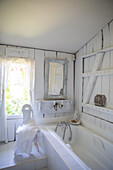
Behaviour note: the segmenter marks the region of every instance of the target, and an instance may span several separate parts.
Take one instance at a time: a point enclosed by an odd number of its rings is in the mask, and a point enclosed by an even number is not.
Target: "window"
[[[18,115],[22,114],[22,106],[25,104],[30,103],[30,97],[29,93],[26,89],[27,70],[26,69],[27,65],[25,64],[13,63],[13,62],[9,65],[8,74],[8,79],[6,93],[6,111],[8,116],[13,115]]]

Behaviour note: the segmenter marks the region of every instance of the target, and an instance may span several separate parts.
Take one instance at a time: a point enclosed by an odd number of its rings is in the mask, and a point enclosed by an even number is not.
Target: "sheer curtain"
[[[7,120],[6,105],[6,101],[5,94],[7,87],[8,78],[9,66],[12,63],[21,64],[23,65],[24,64],[27,75],[25,79],[26,91],[29,92],[30,98],[30,103],[32,107],[33,110],[34,106],[34,69],[35,71],[34,66],[34,60],[30,60],[25,58],[7,58],[9,57],[5,58],[6,57],[2,58],[1,67],[1,93],[2,91],[1,99],[0,116],[0,141],[5,141],[6,144],[8,142],[7,131]]]
[[[34,60],[31,60],[23,58],[12,58],[11,62],[12,62],[16,64],[20,64],[20,66],[24,64],[25,72],[26,72],[25,83],[25,88],[28,93],[29,93],[30,97],[30,103],[33,109],[34,107],[34,84],[35,70],[35,65]]]
[[[1,67],[2,65],[1,72],[1,95],[2,93],[1,98],[1,105],[0,120],[0,126],[1,124],[0,133],[0,139],[1,137],[0,141],[5,141],[6,144],[8,142],[7,133],[7,118],[6,107],[5,96],[5,92],[7,88],[8,76],[9,60],[8,60],[4,58],[2,58],[2,60]]]
[[[33,59],[31,62],[30,60],[27,64],[27,68],[26,66],[27,71],[26,82],[26,91],[28,91],[30,96],[30,102],[32,109],[33,112],[34,104],[34,84],[35,70],[35,65]],[[33,114],[32,116],[34,116]]]

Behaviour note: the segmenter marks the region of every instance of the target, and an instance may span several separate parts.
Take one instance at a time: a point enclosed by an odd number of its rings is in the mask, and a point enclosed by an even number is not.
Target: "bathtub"
[[[69,139],[70,135],[69,130],[69,128],[66,129],[64,140],[62,140],[64,128],[64,126],[59,126],[57,129],[57,134],[55,131],[56,125],[51,125],[46,127],[49,132],[54,136],[54,138],[65,146],[66,150],[68,150],[71,155],[82,165],[83,169],[102,170],[113,170],[113,143],[97,135],[91,131],[84,127],[80,125],[78,126],[71,125],[72,133],[72,139],[70,142]]]

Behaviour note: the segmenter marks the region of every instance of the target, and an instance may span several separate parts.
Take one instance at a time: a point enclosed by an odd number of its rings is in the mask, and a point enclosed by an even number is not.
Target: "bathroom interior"
[[[9,170],[87,170],[113,170],[113,1],[109,0],[105,1],[101,0],[53,0],[55,1],[48,0],[44,1],[34,0],[22,0],[18,1],[10,0],[0,0],[0,169]]]

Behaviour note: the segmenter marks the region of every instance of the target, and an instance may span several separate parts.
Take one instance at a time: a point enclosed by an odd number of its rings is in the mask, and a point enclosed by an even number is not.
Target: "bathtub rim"
[[[82,125],[75,125],[69,124],[72,126],[78,128],[80,128],[87,131],[88,133],[88,134],[92,135],[93,133],[93,136],[97,137],[106,142],[110,144],[111,145],[113,145],[113,142],[110,140],[104,137],[92,130]],[[59,135],[54,131],[48,128],[49,127],[58,125],[56,124],[49,124],[47,125],[46,126],[46,127],[48,130],[53,132],[54,134],[55,135],[56,134],[59,138]]]
[[[94,139],[97,138],[101,139],[105,146],[105,151],[99,150],[101,152],[105,155],[103,156],[106,156],[109,161],[112,161],[111,156],[112,158],[112,154],[109,155],[109,152],[110,154],[111,150],[109,150],[110,147],[113,147],[113,142],[112,142],[108,139],[104,138],[104,137],[97,134],[93,131],[90,129],[88,129],[88,128],[81,125],[77,126],[73,125],[70,125],[76,128],[80,128],[81,130],[85,130],[89,135],[93,135]],[[61,144],[63,143],[65,144],[65,148],[69,148],[68,149],[72,156],[73,154],[75,155],[79,158],[80,161],[79,162],[81,161],[82,162],[87,166],[88,166],[87,164],[80,159],[78,155],[77,156],[76,153],[71,150],[62,139],[54,130],[51,129],[56,127],[56,124],[50,124],[52,125],[47,125],[46,127],[50,133],[54,135],[59,140]],[[108,150],[107,148],[108,147]]]
[[[48,127],[55,126],[58,124],[50,124],[52,125],[48,124],[50,125],[45,126],[44,130],[45,128],[59,143],[65,148],[68,153],[69,151],[69,153],[78,163],[79,165],[80,163],[81,168],[82,166],[84,170],[91,170],[90,166],[89,168],[88,165],[79,158],[79,156],[75,155],[77,154],[73,152],[64,142],[61,137],[57,134],[56,133],[55,131],[49,129]]]

